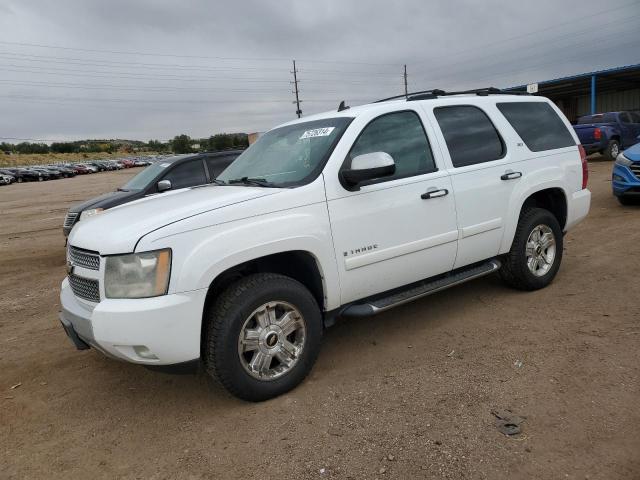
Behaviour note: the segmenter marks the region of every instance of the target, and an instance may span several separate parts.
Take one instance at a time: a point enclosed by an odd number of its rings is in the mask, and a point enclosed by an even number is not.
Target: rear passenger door
[[[496,127],[497,112],[495,106],[487,103],[482,108],[476,105],[451,105],[436,107],[431,110],[436,123],[440,143],[445,146],[444,151],[453,185],[458,224],[458,251],[454,269],[496,256],[499,250],[508,211],[510,197],[516,183],[520,181],[523,171],[511,167],[511,154],[503,137]]]

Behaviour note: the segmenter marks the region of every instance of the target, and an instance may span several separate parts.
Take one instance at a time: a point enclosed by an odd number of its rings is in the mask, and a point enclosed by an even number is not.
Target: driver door
[[[344,188],[334,197],[327,200],[341,285],[343,304],[449,271],[453,268],[456,254],[458,234],[454,198],[450,177],[445,170],[438,170],[427,135],[418,112],[411,110],[383,114],[372,120],[362,131],[354,143],[341,169],[349,169],[353,158],[366,153],[385,152],[394,159],[396,170],[393,175],[368,181],[359,185],[359,189],[351,191]]]

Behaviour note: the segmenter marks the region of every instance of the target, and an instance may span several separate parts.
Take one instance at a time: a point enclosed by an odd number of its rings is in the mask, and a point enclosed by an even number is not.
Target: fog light
[[[618,175],[614,174],[613,177],[613,181],[621,182],[625,182],[625,179],[622,177]]]
[[[139,345],[133,347],[134,350],[137,355],[145,359],[156,360],[159,358],[151,352],[146,346]]]

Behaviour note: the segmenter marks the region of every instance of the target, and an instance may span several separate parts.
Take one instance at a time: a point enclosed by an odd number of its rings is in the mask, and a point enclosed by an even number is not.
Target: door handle
[[[445,196],[449,193],[447,189],[438,189],[440,190],[435,190],[429,191],[421,195],[421,199],[429,199],[441,197]]]
[[[501,180],[507,180],[516,179],[522,177],[522,172],[507,172],[504,174],[500,176]]]

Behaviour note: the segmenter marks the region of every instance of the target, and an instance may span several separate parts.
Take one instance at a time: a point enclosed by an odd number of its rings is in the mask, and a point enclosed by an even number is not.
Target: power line
[[[632,6],[638,6],[637,0],[614,8],[608,8],[585,16],[574,18],[570,21],[560,23],[541,29],[528,32],[524,34],[514,36],[475,46],[467,49],[451,52],[448,56],[458,56],[461,54],[474,51],[498,44],[503,45],[508,42],[526,37],[567,25],[575,25],[578,21],[606,14]],[[423,61],[415,63],[418,64],[426,63],[429,61]],[[594,27],[589,27],[592,32]],[[572,35],[571,33],[567,35]]]
[[[55,75],[64,74],[56,72],[73,72],[67,75],[77,76],[77,74],[84,75],[85,73],[94,74],[103,74],[99,77],[118,78],[141,79],[146,79],[178,81],[209,81],[213,78],[224,80],[244,81],[253,82],[266,82],[287,83],[289,80],[255,77],[231,77],[227,76],[221,77],[201,76],[189,77],[167,74],[156,74],[148,75],[144,74],[117,72],[117,76],[104,71],[70,69],[51,67],[27,66],[12,64],[4,64],[1,71],[8,71],[32,73],[43,73]],[[23,70],[15,70],[16,67]],[[85,75],[88,76],[97,76],[95,75]],[[13,69],[9,68],[4,67],[13,67]]]
[[[559,63],[559,59],[556,59],[545,62],[531,65],[527,68],[519,67],[516,71],[508,70],[507,72],[501,71],[495,71],[489,77],[476,78],[473,80],[478,81],[489,78],[493,78],[499,75],[503,75],[506,73],[515,73],[530,70],[542,66]],[[566,50],[571,55],[568,60],[576,58],[582,58],[586,56],[593,56],[594,52],[610,49],[611,45],[603,45],[599,43],[596,49],[590,49],[587,52],[577,55],[571,50]],[[446,75],[429,79],[429,82],[433,82],[442,79],[450,78],[452,76],[459,76],[461,73],[472,69],[471,66],[470,68],[461,70],[457,72],[451,72]],[[525,61],[529,60],[543,59],[548,57],[544,54],[526,58],[525,56]],[[615,46],[624,46],[637,43],[636,39],[629,42],[619,43]],[[499,62],[492,65],[501,66],[506,62]],[[483,68],[490,68],[492,64],[484,64]],[[616,40],[621,36],[615,33]]]
[[[26,54],[11,52],[0,52],[0,58],[23,61],[92,66],[106,67],[128,65],[136,67],[153,68],[170,68],[174,70],[213,72],[236,71],[282,72],[284,69],[278,68],[225,66],[221,67],[216,67],[204,65],[190,65],[166,63],[155,63],[129,62],[121,60],[110,60],[92,59]],[[366,76],[374,75],[389,76],[395,76],[399,74],[394,72],[339,70],[329,70],[313,68],[297,69],[302,72],[312,72],[322,74],[357,75]]]
[[[571,39],[584,35],[591,35],[590,41],[595,42],[613,36],[621,36],[627,33],[634,33],[636,32],[621,32],[617,30],[602,37],[593,37],[593,29],[587,29],[583,31],[574,32],[554,38],[554,39],[536,43],[528,46],[526,50],[531,50],[532,45],[540,47],[550,42],[557,42],[558,39],[567,37],[571,37]],[[499,58],[502,60],[498,63],[505,63],[505,55],[512,52],[522,53],[520,50],[512,49],[509,52],[497,53],[482,57],[483,67],[486,67],[486,60],[489,58]],[[440,69],[445,68],[450,68],[457,65],[469,65],[469,60],[460,60],[454,62],[437,64],[436,66]],[[623,21],[608,22],[601,25],[605,26],[615,22],[617,26],[636,20],[640,15],[636,15]],[[580,45],[584,42],[578,42],[574,44],[563,45],[564,49],[573,45]],[[464,71],[477,68],[478,67],[473,66],[460,70],[464,72]],[[426,69],[418,70],[419,75],[426,71]],[[523,56],[519,56],[517,60],[521,60]]]
[[[215,60],[236,60],[259,61],[290,61],[290,58],[278,57],[243,57],[221,56],[207,56],[197,55],[177,54],[155,53],[149,52],[94,49],[41,44],[35,43],[22,42],[0,41],[0,44],[12,45],[26,47],[31,47],[72,51],[78,51],[92,53],[104,53],[120,55],[131,55],[156,57],[179,58],[204,59]],[[311,63],[340,64],[350,64],[380,66],[386,65],[389,66],[398,66],[397,64],[387,63],[359,62],[340,60],[330,60],[306,59],[305,61]]]

